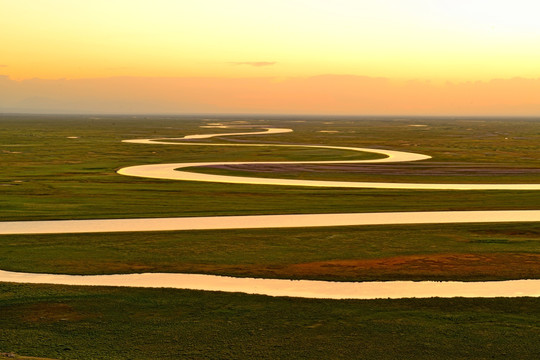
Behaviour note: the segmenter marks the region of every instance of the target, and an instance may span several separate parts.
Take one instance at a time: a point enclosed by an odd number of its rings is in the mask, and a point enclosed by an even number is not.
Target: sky
[[[377,0],[92,0],[0,0],[0,112],[165,113],[265,113],[383,115],[539,115],[540,107],[540,3],[536,0]]]

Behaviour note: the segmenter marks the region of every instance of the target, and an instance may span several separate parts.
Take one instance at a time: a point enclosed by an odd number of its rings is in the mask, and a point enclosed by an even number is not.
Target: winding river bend
[[[5,282],[140,287],[161,287],[216,291],[240,292],[256,294],[313,298],[360,299],[421,297],[508,297],[529,296],[540,297],[540,280],[526,280],[475,282],[390,281],[386,282],[340,282],[299,280],[237,278],[212,275],[157,273],[114,275],[72,275],[20,273],[0,270],[0,280]],[[514,211],[460,211],[330,214],[235,216],[181,218],[72,220],[0,222],[0,234],[36,234],[182,230],[272,228],[330,226],[456,223],[523,222],[540,222],[540,210]],[[352,188],[460,190],[540,190],[540,184],[449,184],[327,181],[227,176],[196,173],[179,170],[188,167],[218,165],[260,164],[262,162],[204,162],[200,163],[177,163],[130,166],[117,171],[121,175],[172,180],[268,185]],[[309,145],[199,143],[192,141],[219,136],[273,134],[291,132],[291,129],[266,128],[262,131],[220,134],[193,135],[170,139],[145,139],[123,140],[127,143],[190,146],[257,146],[317,148],[377,153],[386,157],[372,160],[327,161],[265,162],[263,164],[345,164],[417,161],[429,159],[427,155],[388,150],[348,147]]]
[[[349,147],[314,145],[251,144],[230,144],[179,142],[165,141],[168,139],[136,139],[122,141],[128,143],[191,146],[195,145],[216,146],[282,147],[311,148],[342,150],[357,152],[368,152],[383,155],[383,158],[368,160],[328,161],[298,161],[276,162],[214,162],[157,164],[133,166],[120,169],[118,173],[123,175],[150,178],[174,180],[243,184],[294,186],[348,188],[410,189],[439,190],[540,190],[540,184],[461,184],[457,183],[445,184],[421,183],[375,182],[326,181],[310,180],[303,180],[230,176],[196,173],[179,170],[188,167],[228,165],[271,164],[277,165],[288,164],[356,164],[410,162],[430,159],[431,156],[407,152],[389,150]],[[270,128],[263,132],[193,135],[168,140],[182,140],[205,139],[219,136],[273,134],[292,132],[292,129]]]

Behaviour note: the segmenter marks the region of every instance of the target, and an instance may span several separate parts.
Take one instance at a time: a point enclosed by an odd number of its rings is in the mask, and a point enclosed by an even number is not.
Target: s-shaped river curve
[[[407,152],[379,149],[315,145],[248,144],[229,144],[180,142],[163,141],[167,139],[137,139],[122,141],[129,143],[179,145],[188,146],[192,145],[219,146],[238,146],[314,148],[376,153],[385,156],[384,158],[368,160],[327,161],[247,162],[212,162],[190,163],[179,163],[144,165],[128,167],[118,170],[119,174],[138,177],[174,180],[266,185],[325,187],[350,188],[412,189],[439,190],[540,190],[540,184],[459,184],[407,183],[330,181],[306,180],[228,176],[188,172],[179,170],[183,168],[203,166],[263,164],[350,164],[409,162],[430,159],[431,156]],[[169,139],[170,140],[181,140],[204,139],[220,136],[243,135],[274,134],[291,132],[291,129],[277,128],[269,128],[261,132],[195,135]]]
[[[144,287],[164,287],[201,290],[239,292],[277,296],[288,296],[313,298],[358,299],[424,297],[497,297],[540,296],[540,280],[523,280],[480,282],[391,281],[387,282],[333,282],[325,281],[237,278],[211,275],[158,273],[115,275],[67,275],[8,272],[0,270],[0,281],[27,283]],[[263,228],[397,224],[415,224],[489,222],[540,222],[540,210],[523,211],[402,212],[398,213],[275,215],[180,218],[138,219],[7,222],[0,223],[0,234],[28,234],[133,231]],[[118,173],[124,175],[160,179],[248,184],[325,187],[405,189],[473,190],[540,190],[540,184],[437,184],[413,183],[346,182],[243,177],[193,173],[176,170],[193,166],[255,164],[260,162],[207,162],[203,163],[180,163],[134,166],[120,169]],[[308,145],[246,144],[225,144],[164,141],[168,139],[136,139],[123,142],[145,144],[224,146],[268,146],[334,149],[378,153],[387,157],[373,160],[273,162],[263,162],[267,164],[289,164],[372,163],[414,161],[429,159],[427,155],[387,150],[347,147]],[[168,140],[189,140],[210,138],[217,136],[289,133],[291,129],[268,128],[259,132],[195,135]]]

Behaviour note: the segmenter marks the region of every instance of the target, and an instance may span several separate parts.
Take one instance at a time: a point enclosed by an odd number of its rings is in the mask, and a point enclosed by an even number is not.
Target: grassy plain
[[[454,182],[539,182],[540,121],[528,119],[424,119],[278,118],[262,120],[229,117],[220,119],[161,117],[101,117],[1,115],[0,120],[1,193],[0,214],[2,221],[21,220],[312,213],[439,210],[538,209],[540,194],[530,191],[414,191],[359,189],[320,189],[165,181],[119,176],[114,170],[126,166],[165,162],[315,160],[374,156],[329,150],[315,150],[121,144],[122,139],[184,136],[189,134],[226,132],[230,129],[200,129],[206,123],[239,121],[295,129],[289,134],[213,139],[209,142],[261,142],[376,147],[423,153],[434,157],[421,163],[377,166],[375,173],[363,166],[345,173],[332,169],[249,169],[248,175],[351,180]],[[384,301],[333,301],[274,298],[243,295],[168,290],[112,289],[0,284],[0,351],[68,359],[149,358],[435,358],[539,358],[539,299],[439,299]],[[0,269],[34,272],[85,274],[176,271],[251,276],[345,280],[444,279],[477,280],[540,278],[540,224],[485,224],[214,231],[21,236],[0,235]],[[238,171],[229,169],[206,169],[201,171]]]

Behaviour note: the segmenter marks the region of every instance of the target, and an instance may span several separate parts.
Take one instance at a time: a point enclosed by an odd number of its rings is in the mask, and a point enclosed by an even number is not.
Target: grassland
[[[67,359],[230,358],[478,358],[539,358],[539,300],[535,299],[439,299],[384,301],[322,301],[169,290],[112,289],[0,284],[0,352]],[[164,162],[322,160],[350,157],[371,158],[372,154],[354,154],[331,150],[315,150],[121,144],[122,139],[172,137],[229,129],[200,129],[206,122],[230,122],[246,118],[213,119],[161,117],[57,117],[2,115],[0,119],[1,194],[0,211],[1,220],[25,220],[351,212],[453,210],[538,209],[540,194],[530,191],[415,191],[360,189],[320,189],[165,181],[119,176],[114,170],[126,166]],[[147,272],[185,272],[251,276],[340,280],[492,280],[501,279],[540,278],[540,228],[538,224],[487,224],[328,228],[324,229],[251,230],[22,236],[0,236],[0,269],[21,271],[84,274]],[[214,142],[255,142],[311,144],[385,148],[429,154],[434,159],[417,164],[377,165],[376,172],[361,166],[344,174],[340,169],[199,169],[259,176],[378,181],[475,182],[539,182],[540,121],[529,119],[321,119],[277,118],[248,121],[255,124],[294,128],[294,133],[265,136],[248,136],[208,140]]]

